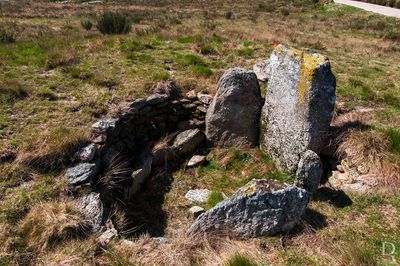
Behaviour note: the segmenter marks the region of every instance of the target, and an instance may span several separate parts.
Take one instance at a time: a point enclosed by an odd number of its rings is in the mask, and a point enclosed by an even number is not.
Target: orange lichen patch
[[[328,58],[322,55],[313,53],[313,54],[308,52],[293,48],[288,48],[282,45],[278,45],[280,46],[275,47],[275,52],[279,54],[285,53],[298,61],[301,66],[301,70],[298,90],[299,100],[302,104],[303,103],[307,94],[311,87],[311,83],[314,76],[319,66],[327,62],[328,62]]]

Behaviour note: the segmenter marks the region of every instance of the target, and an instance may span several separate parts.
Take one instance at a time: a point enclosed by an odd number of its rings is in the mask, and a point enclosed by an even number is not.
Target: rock
[[[168,163],[175,159],[177,155],[177,152],[175,148],[173,147],[164,147],[157,149],[152,152],[153,159],[152,162],[152,168],[158,167],[160,166]]]
[[[100,198],[100,194],[95,192],[93,192],[89,194],[80,198],[76,201],[76,206],[85,217],[91,226],[92,232],[96,232],[100,230],[102,225],[103,219],[104,208]]]
[[[253,180],[240,189],[231,197],[221,202],[200,216],[191,227],[188,232],[190,234],[213,233],[223,233],[236,238],[245,239],[254,237],[275,235],[280,232],[288,232],[295,226],[301,216],[305,211],[309,200],[307,192],[303,189],[293,186],[287,186],[272,180]]]
[[[93,142],[93,143],[101,145],[105,143],[107,139],[107,136],[106,136],[102,134],[97,136],[92,140]]]
[[[119,119],[109,118],[107,119],[103,119],[98,121],[92,125],[92,129],[93,128],[99,132],[102,133],[106,133],[113,130],[115,127],[118,120]]]
[[[163,237],[153,237],[151,238],[155,243],[160,244],[167,244],[171,243],[171,240],[169,238]]]
[[[215,145],[228,147],[233,146],[256,146],[258,142],[259,130],[259,119],[262,103],[259,86],[256,75],[252,72],[238,68],[234,68],[226,71],[220,79],[217,88],[217,92],[213,100],[208,109],[206,117],[206,133],[207,139]]]
[[[329,60],[322,55],[309,53],[279,45],[272,53],[270,59],[271,76],[268,82],[268,87],[265,104],[262,110],[261,119],[260,146],[276,163],[280,170],[294,174],[303,153],[310,149],[319,155],[327,143],[329,128],[334,109],[336,84],[335,78],[331,71]]]
[[[146,101],[148,104],[153,105],[161,103],[167,101],[169,97],[167,96],[169,95],[163,94],[154,94],[150,96],[149,96]]]
[[[202,103],[207,105],[211,104],[212,100],[213,100],[213,96],[212,96],[208,94],[198,93],[197,96],[198,100]]]
[[[195,150],[201,143],[204,139],[204,134],[201,130],[197,129],[191,129],[182,132],[176,136],[173,146],[177,151],[180,154],[188,154],[194,152]]]
[[[205,212],[204,208],[203,208],[199,206],[194,206],[190,208],[189,211],[194,218],[196,218]]]
[[[79,160],[83,162],[89,162],[93,160],[95,156],[97,149],[95,145],[93,144],[91,144],[81,149],[77,152],[76,152],[74,156]]]
[[[116,237],[117,237],[118,233],[116,229],[112,228],[107,230],[96,239],[96,243],[102,248],[107,248],[107,247],[112,240]]]
[[[78,185],[86,183],[91,183],[93,178],[96,174],[97,173],[97,169],[96,164],[86,163],[82,163],[74,167],[67,169],[66,173],[65,175],[70,185]]]
[[[321,181],[322,173],[323,172],[321,159],[316,153],[308,149],[302,156],[299,163],[296,173],[296,182],[295,180],[296,185],[301,187],[308,191],[310,194],[314,194],[316,192]]]
[[[136,170],[134,170],[131,176],[132,180],[132,183],[128,190],[127,195],[128,199],[132,197],[141,187],[141,186],[150,175],[151,174],[152,164],[153,158],[150,156],[142,160]]]
[[[207,162],[207,160],[206,156],[198,155],[194,155],[189,161],[187,165],[189,167],[194,167],[202,164],[206,162]]]
[[[145,99],[141,98],[140,98],[138,99],[137,99],[131,103],[130,102],[129,109],[129,113],[134,114],[138,112],[142,109],[147,106],[147,103]]]
[[[203,203],[207,201],[211,193],[211,191],[207,189],[193,189],[195,190],[190,190],[186,193],[185,198],[193,202],[196,202]]]
[[[177,86],[175,81],[171,79],[170,79],[166,81],[161,81],[156,84],[156,85],[152,87],[152,91],[153,93],[162,94],[168,95],[170,97],[174,97],[174,98],[179,96],[180,92],[179,88]]]
[[[271,75],[270,62],[269,60],[259,60],[253,67],[253,71],[254,71],[257,77],[257,79],[263,82],[267,81],[269,80]]]

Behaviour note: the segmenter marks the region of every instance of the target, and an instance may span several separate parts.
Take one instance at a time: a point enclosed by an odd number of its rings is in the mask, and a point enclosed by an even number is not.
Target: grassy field
[[[400,169],[400,20],[376,15],[326,1],[322,2],[302,0],[227,1],[209,0],[129,1],[110,1],[106,6],[71,3],[65,4],[41,1],[14,1],[2,5],[0,21],[0,176],[0,265],[90,265],[138,265],[142,264],[189,265],[217,264],[224,265],[394,265],[391,257],[382,255],[383,242],[393,243],[397,247],[395,258],[400,261],[400,192],[398,188]],[[183,234],[193,221],[187,214],[188,206],[183,197],[186,190],[195,186],[211,189],[214,195],[204,207],[209,208],[251,179],[264,177],[290,181],[292,177],[278,172],[270,159],[257,150],[212,150],[209,155],[210,164],[188,172],[184,167],[173,174],[173,181],[161,207],[167,213],[165,235],[172,239],[172,244],[160,245],[150,241],[150,234],[144,234],[129,245],[121,240],[114,241],[109,249],[101,250],[93,243],[97,235],[75,238],[65,228],[71,223],[78,225],[83,222],[81,216],[69,207],[62,172],[71,162],[72,152],[88,139],[89,126],[117,103],[150,94],[152,85],[158,81],[174,78],[182,90],[214,93],[218,79],[227,68],[236,66],[251,68],[257,60],[269,57],[273,41],[309,49],[328,55],[337,79],[337,114],[366,108],[370,110],[356,117],[369,129],[351,131],[343,142],[357,151],[356,156],[380,175],[380,186],[375,193],[347,194],[323,189],[310,204],[310,209],[296,232],[289,235],[243,241],[225,239],[189,239]],[[104,9],[125,12],[133,21],[132,32],[122,35],[103,35],[96,28],[96,20]],[[82,28],[81,21],[91,21],[94,25],[89,31]],[[48,220],[43,217],[61,217]],[[46,224],[47,230],[38,225]]]

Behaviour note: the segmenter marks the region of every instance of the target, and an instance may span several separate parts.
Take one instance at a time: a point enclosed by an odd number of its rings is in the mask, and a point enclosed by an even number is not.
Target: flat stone
[[[205,209],[199,206],[194,206],[190,208],[189,211],[194,218],[196,218],[205,212]]]
[[[103,205],[100,198],[100,194],[95,192],[93,192],[76,200],[76,206],[81,212],[89,223],[90,223],[92,232],[96,232],[100,230],[102,226],[104,209]]]
[[[280,170],[295,174],[301,157],[309,149],[319,155],[326,146],[329,137],[330,123],[334,112],[336,83],[335,78],[331,71],[330,62],[325,56],[279,45],[275,48],[270,57],[271,76],[268,82],[268,87],[265,104],[262,110],[260,132],[260,146],[275,162]]]
[[[171,242],[172,241],[168,238],[164,237],[153,237],[151,238],[155,243],[160,244],[170,244]]]
[[[70,185],[78,185],[86,183],[91,183],[93,178],[96,174],[97,170],[96,164],[92,163],[82,163],[72,168],[68,168],[65,175]]]
[[[146,99],[147,104],[153,105],[161,103],[167,101],[169,98],[170,97],[166,94],[154,94],[150,96]]]
[[[118,119],[113,118],[109,118],[107,119],[103,119],[98,121],[92,125],[92,129],[93,128],[99,132],[102,133],[106,133],[114,129],[118,120]]]
[[[112,240],[118,236],[118,233],[116,229],[112,228],[107,230],[103,233],[96,239],[96,243],[102,248],[107,248],[107,247]]]
[[[83,162],[89,162],[93,160],[96,154],[97,149],[95,144],[89,144],[89,145],[81,149],[77,152],[76,152],[74,156],[79,160]]]
[[[207,233],[214,234],[227,234],[232,237],[243,239],[255,237],[274,235],[281,232],[289,232],[296,224],[305,211],[309,200],[308,193],[303,189],[293,186],[288,186],[272,180],[266,180],[253,180],[239,190],[231,197],[219,203],[213,208],[209,210],[200,216],[191,227],[188,232],[190,235]]]
[[[202,164],[206,162],[207,162],[207,157],[202,155],[194,155],[189,161],[187,165],[189,167],[194,167]]]
[[[190,129],[183,132],[182,132],[175,138],[173,146],[177,150],[179,154],[186,154],[194,152],[195,150],[201,143],[204,139],[205,138],[204,134],[201,130],[197,129]]]
[[[198,100],[202,103],[207,105],[211,104],[212,100],[213,100],[213,96],[212,96],[208,94],[198,93],[197,96]]]
[[[193,202],[196,202],[203,203],[207,201],[211,193],[211,191],[207,189],[192,189],[194,190],[190,190],[186,193],[185,198]]]

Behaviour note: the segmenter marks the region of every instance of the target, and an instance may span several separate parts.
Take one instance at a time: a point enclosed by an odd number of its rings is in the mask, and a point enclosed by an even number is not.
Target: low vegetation
[[[382,255],[382,243],[389,242],[400,247],[398,178],[400,157],[400,70],[396,58],[400,57],[400,21],[325,1],[240,1],[227,5],[225,1],[143,1],[127,0],[122,4],[111,0],[105,5],[82,5],[76,1],[61,4],[47,1],[13,1],[2,6],[0,21],[0,201],[0,265],[69,264],[131,265],[159,263],[189,265],[272,265],[379,265],[391,263],[390,258]],[[219,149],[211,150],[208,156],[209,164],[186,170],[184,163],[173,175],[173,180],[160,208],[166,213],[164,234],[173,240],[171,245],[155,244],[150,235],[138,236],[129,246],[122,240],[114,240],[109,248],[99,251],[94,243],[97,235],[85,236],[85,220],[64,199],[68,191],[63,182],[62,171],[74,161],[73,153],[88,140],[88,126],[120,102],[146,96],[155,82],[173,78],[184,92],[194,89],[198,92],[214,93],[218,79],[225,69],[237,66],[251,68],[258,59],[267,57],[276,42],[309,49],[329,55],[337,80],[337,115],[355,112],[361,125],[343,137],[339,151],[343,153],[353,149],[354,159],[382,174],[383,179],[375,194],[345,194],[335,191],[320,192],[311,203],[298,231],[289,235],[240,241],[229,239],[188,239],[184,232],[194,220],[187,214],[190,207],[183,197],[189,188],[206,188],[213,191],[211,199],[201,207],[210,208],[253,178],[271,178],[290,183],[294,180],[288,175],[277,170],[272,161],[259,150]],[[102,189],[109,189],[110,195],[118,187],[113,172],[104,169]],[[371,110],[362,114],[357,110]]]

